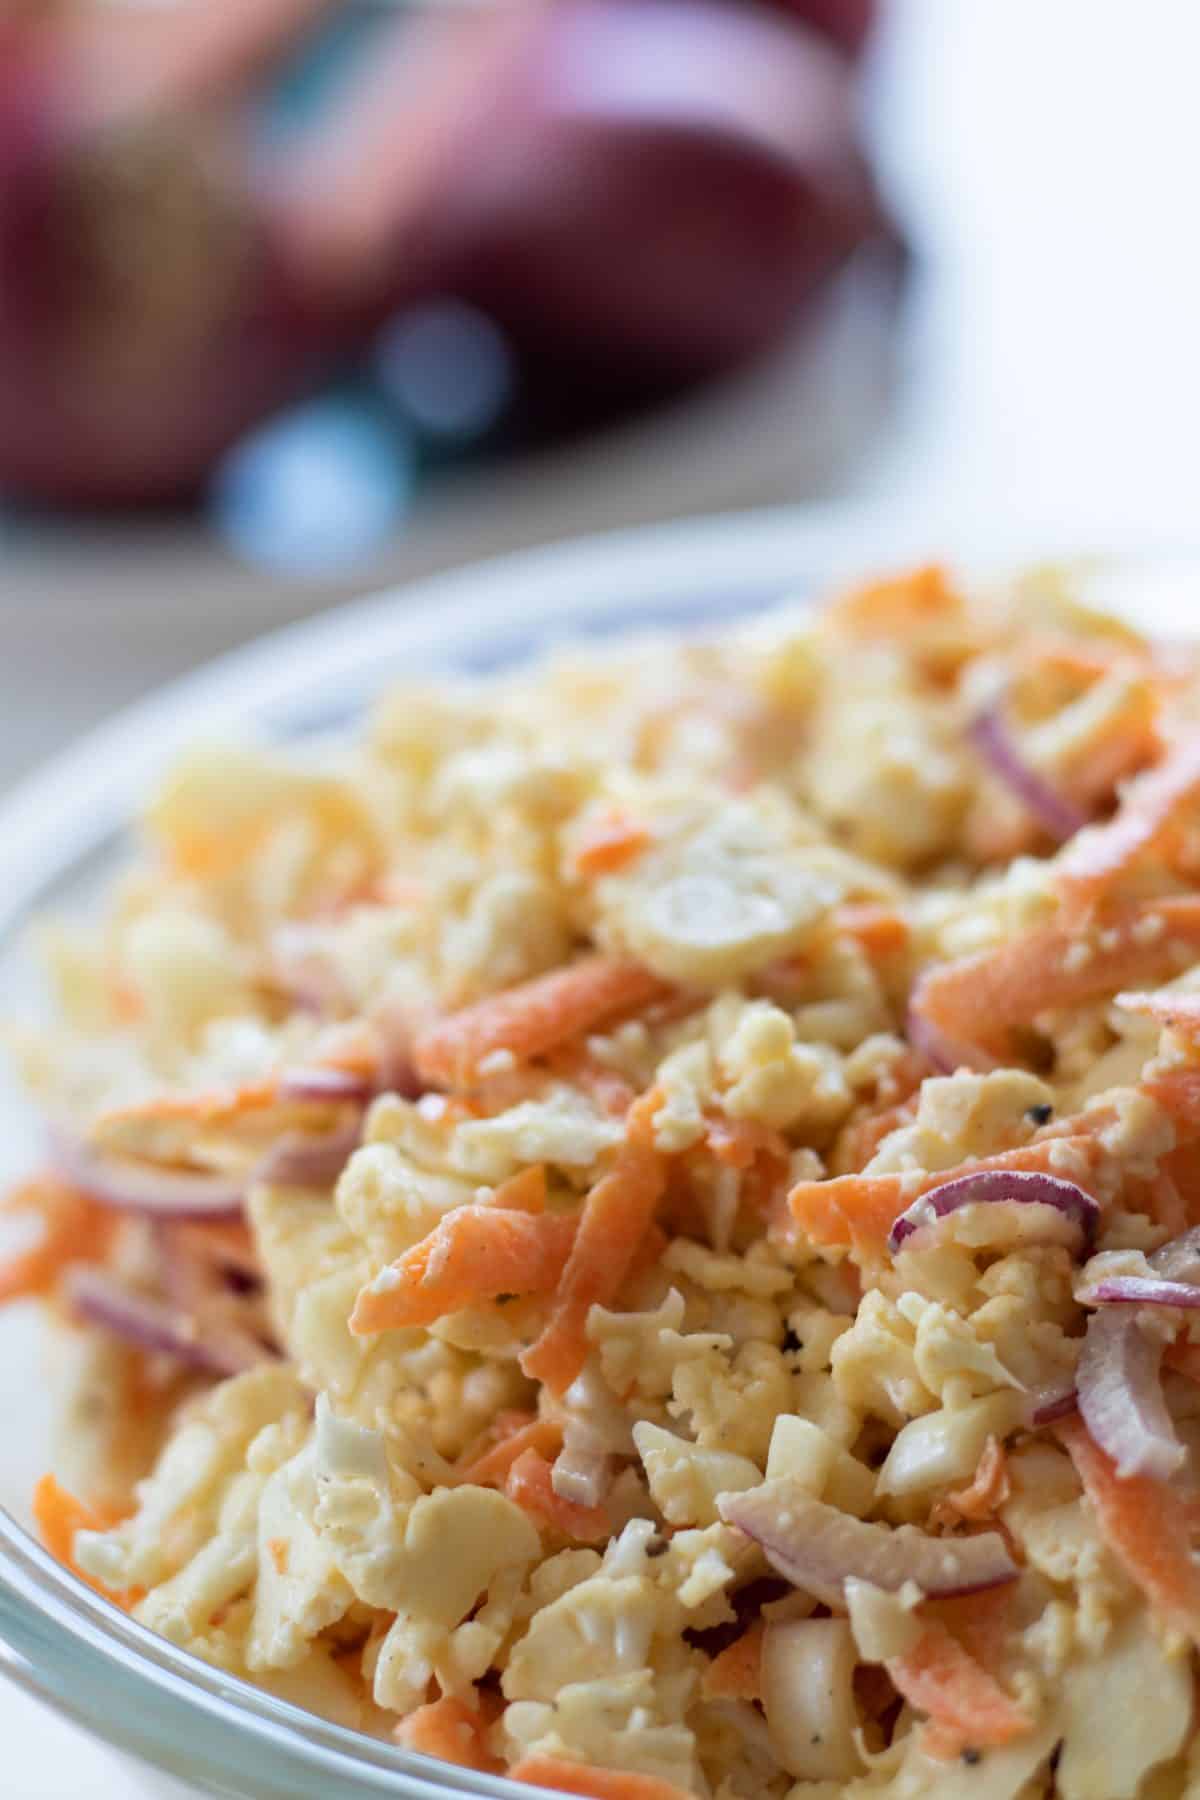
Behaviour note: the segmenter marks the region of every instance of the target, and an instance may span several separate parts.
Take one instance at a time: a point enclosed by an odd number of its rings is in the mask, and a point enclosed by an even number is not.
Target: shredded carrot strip
[[[608,1510],[604,1506],[588,1507],[572,1502],[559,1495],[553,1487],[553,1471],[548,1461],[535,1448],[527,1448],[513,1461],[504,1484],[504,1493],[538,1522],[569,1538],[585,1543],[606,1542],[614,1529]]]
[[[608,1305],[615,1298],[633,1263],[666,1185],[665,1160],[653,1144],[653,1117],[663,1102],[660,1093],[652,1088],[631,1107],[625,1141],[619,1150],[615,1166],[590,1191],[551,1312],[541,1335],[520,1357],[523,1372],[561,1396],[578,1375],[586,1358],[586,1321],[592,1304]]]
[[[705,1672],[702,1681],[702,1691],[706,1697],[717,1699],[739,1699],[753,1702],[762,1699],[761,1665],[765,1623],[759,1619],[715,1657]]]
[[[128,1611],[144,1597],[144,1589],[134,1589],[118,1592],[109,1589],[81,1569],[74,1557],[75,1536],[80,1530],[104,1531],[119,1523],[123,1515],[109,1510],[90,1507],[64,1490],[52,1474],[47,1473],[37,1482],[32,1499],[33,1516],[45,1548],[73,1574],[106,1599]]]
[[[1029,1024],[1040,1012],[1080,1004],[1136,982],[1160,978],[1178,971],[1180,946],[1194,952],[1200,945],[1200,896],[1189,895],[1150,900],[1126,908],[1102,928],[1084,935],[1078,929],[1057,924],[1039,928],[979,954],[932,967],[917,981],[912,998],[913,1011],[951,1038],[1004,1056],[1011,1028]]]
[[[954,589],[944,566],[931,564],[901,575],[864,585],[838,598],[829,610],[829,622],[836,628],[857,634],[905,635],[922,627],[962,618],[964,610],[962,596]]]
[[[66,1184],[48,1177],[22,1184],[6,1202],[10,1210],[35,1212],[44,1223],[41,1242],[0,1264],[0,1304],[22,1297],[44,1296],[54,1288],[65,1267],[73,1262],[101,1260],[107,1251],[115,1226],[113,1214]]]
[[[350,1318],[350,1330],[356,1335],[431,1323],[453,1311],[506,1294],[519,1295],[552,1290],[564,1270],[576,1233],[577,1217],[520,1212],[477,1203],[455,1208],[441,1219],[431,1233],[391,1265],[385,1288],[372,1283],[361,1290]]]
[[[413,1047],[413,1063],[419,1079],[433,1086],[467,1086],[478,1077],[480,1064],[489,1056],[505,1050],[521,1062],[540,1057],[583,1036],[607,1021],[667,996],[671,989],[643,965],[633,961],[592,955],[572,965],[501,992],[448,1017],[419,1035]]]
[[[220,1120],[272,1107],[278,1100],[277,1078],[269,1077],[233,1088],[160,1095],[136,1103],[107,1110],[96,1121],[96,1131],[106,1131],[112,1127],[143,1121],[179,1121],[212,1124]]]
[[[481,1708],[475,1709],[456,1697],[447,1696],[418,1708],[398,1725],[395,1732],[397,1742],[411,1750],[481,1772],[501,1773],[504,1764],[487,1751],[485,1734],[492,1722]]]
[[[600,1768],[539,1755],[526,1758],[508,1770],[510,1778],[537,1787],[582,1797],[586,1800],[689,1800],[686,1791],[660,1778],[639,1773]]]
[[[885,1667],[898,1692],[913,1706],[929,1716],[923,1744],[932,1754],[949,1760],[967,1746],[989,1747],[1002,1745],[1030,1730],[1030,1718],[947,1628],[936,1620],[927,1620],[915,1644],[901,1656],[889,1659]]]
[[[1069,910],[1077,914],[1095,905],[1120,877],[1151,854],[1169,851],[1183,814],[1200,796],[1200,732],[1179,741],[1156,767],[1132,781],[1115,816],[1106,824],[1077,835],[1060,856],[1057,867],[1059,889]]]
[[[1091,1157],[1095,1150],[1095,1139],[1081,1135],[1032,1143],[918,1178],[899,1174],[856,1174],[798,1183],[791,1191],[788,1202],[792,1216],[814,1245],[851,1247],[863,1254],[878,1255],[884,1250],[888,1235],[899,1214],[923,1194],[958,1176],[995,1170],[1053,1172],[1062,1157],[1076,1151]]]
[[[562,1425],[553,1420],[516,1413],[511,1416],[512,1424],[502,1427],[501,1435],[488,1446],[471,1454],[469,1459],[456,1470],[457,1480],[465,1485],[504,1487],[513,1466],[527,1451],[533,1451],[544,1458],[557,1454],[562,1442]]]
[[[1011,1490],[1006,1454],[1002,1443],[994,1437],[989,1437],[982,1452],[971,1482],[965,1488],[949,1492],[934,1510],[935,1516],[943,1512],[975,1522],[992,1518],[1009,1497]]]
[[[1200,1566],[1191,1555],[1189,1517],[1181,1496],[1165,1484],[1146,1477],[1118,1478],[1112,1459],[1093,1441],[1081,1419],[1071,1418],[1053,1427],[1071,1456],[1103,1538],[1152,1606],[1179,1629],[1200,1642]]]
[[[574,857],[575,869],[582,876],[592,877],[616,872],[637,858],[652,840],[651,834],[645,825],[627,818],[615,809],[605,818],[596,822],[582,837]]]
[[[535,1215],[545,1213],[547,1185],[545,1165],[536,1164],[519,1172],[497,1186],[485,1204],[498,1210],[519,1211]]]
[[[833,921],[835,930],[853,938],[873,960],[882,960],[903,952],[909,945],[910,933],[907,921],[892,909],[882,905],[864,903],[842,906],[835,911]]]

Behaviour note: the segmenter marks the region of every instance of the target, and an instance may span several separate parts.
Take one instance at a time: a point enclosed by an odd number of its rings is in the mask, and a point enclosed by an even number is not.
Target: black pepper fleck
[[[961,1760],[969,1766],[974,1766],[979,1764],[982,1759],[982,1753],[979,1749],[972,1747],[967,1747],[961,1754]]]
[[[1028,1108],[1025,1115],[1034,1125],[1042,1126],[1048,1123],[1052,1118],[1054,1109],[1050,1103],[1042,1103]]]

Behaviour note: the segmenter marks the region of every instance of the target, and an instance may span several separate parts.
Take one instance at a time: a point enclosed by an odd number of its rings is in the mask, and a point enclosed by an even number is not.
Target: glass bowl
[[[38,985],[24,939],[35,914],[86,910],[124,854],[126,826],[155,777],[180,746],[237,727],[285,741],[343,732],[391,679],[425,668],[486,674],[560,643],[632,630],[703,629],[792,593],[803,596],[864,555],[862,535],[834,523],[798,525],[794,517],[762,515],[616,535],[514,556],[357,603],[271,636],[150,697],[64,753],[0,804],[8,876],[0,900],[0,990],[8,1019],[39,1005]],[[17,1306],[0,1313],[0,1395],[8,1428],[0,1461],[0,1669],[29,1691],[139,1762],[154,1792],[214,1793],[263,1800],[390,1795],[422,1800],[453,1792],[528,1797],[528,1788],[456,1768],[335,1727],[214,1669],[158,1638],[92,1593],[37,1546],[24,1527],[33,1482],[50,1461],[51,1389],[39,1374],[46,1347],[36,1307]],[[36,1161],[37,1124],[6,1077],[0,1079],[0,1179],[9,1180]]]
[[[37,985],[22,940],[35,913],[86,909],[123,853],[126,825],[156,775],[180,746],[236,727],[291,741],[344,731],[389,680],[425,669],[484,673],[513,664],[556,643],[638,630],[702,630],[789,596],[808,598],[844,574],[906,557],[913,529],[833,512],[815,520],[784,513],[735,517],[609,536],[512,556],[355,604],[267,637],[135,706],[61,756],[0,803],[0,837],[8,851],[0,911],[0,990],[8,1018],[37,1004]],[[36,1696],[130,1756],[157,1794],[201,1792],[259,1800],[353,1799],[382,1794],[427,1800],[452,1792],[528,1798],[528,1787],[452,1767],[333,1726],[212,1668],[150,1633],[96,1596],[39,1548],[22,1525],[33,1480],[49,1463],[50,1388],[39,1377],[39,1322],[32,1306],[0,1312],[0,1395],[7,1429],[0,1461],[0,1669]],[[1138,610],[1178,635],[1189,629],[1195,558],[1169,564],[1152,595],[1138,563]],[[37,1123],[0,1076],[0,1181],[11,1179],[37,1159]]]

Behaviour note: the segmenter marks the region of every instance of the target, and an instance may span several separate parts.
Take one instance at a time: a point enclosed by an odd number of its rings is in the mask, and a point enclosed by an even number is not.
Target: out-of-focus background
[[[859,505],[865,520],[927,522],[929,544],[973,534],[1189,537],[1200,269],[1189,224],[1197,126],[1188,84],[1200,39],[1194,8],[1150,0],[1133,16],[1116,0],[1007,0],[1003,7],[935,0],[280,0],[0,1],[0,783],[124,700],[232,644],[348,595],[491,552],[595,528],[752,504]]]

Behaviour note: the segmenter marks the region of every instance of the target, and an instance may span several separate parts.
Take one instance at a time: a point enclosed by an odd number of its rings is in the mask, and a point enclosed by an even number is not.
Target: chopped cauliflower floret
[[[777,795],[729,802],[719,811],[685,819],[671,832],[664,828],[655,847],[640,857],[630,870],[598,883],[598,936],[635,954],[666,979],[713,988],[737,980],[774,958],[799,947],[811,936],[840,895],[840,884],[815,865],[805,849],[806,830]]]

